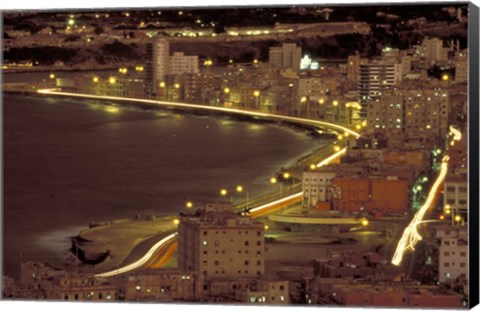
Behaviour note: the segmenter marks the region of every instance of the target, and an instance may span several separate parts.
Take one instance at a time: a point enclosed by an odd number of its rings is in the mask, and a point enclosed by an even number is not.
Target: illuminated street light
[[[445,214],[450,215],[451,214],[451,210],[449,209],[447,210],[445,210]]]
[[[340,146],[334,146],[334,151],[339,152],[341,150]]]
[[[180,220],[176,218],[176,219],[173,220],[174,225],[178,225],[180,222]]]
[[[269,229],[269,226],[268,225],[264,225],[264,227],[265,231]]]
[[[230,89],[227,87],[224,88],[224,93],[227,94],[231,93],[230,92]]]
[[[260,95],[260,91],[256,90],[253,92],[253,94],[255,97],[259,97]]]
[[[444,220],[445,218],[445,216],[443,214],[439,216],[440,221],[441,220]]]
[[[337,138],[338,140],[342,140],[343,139],[343,135],[338,135]]]
[[[99,80],[99,78],[95,76],[96,77],[92,77],[94,78],[92,79],[94,83],[97,83]]]
[[[278,182],[277,178],[273,177],[271,178],[270,179],[270,183],[275,184]]]
[[[193,203],[191,201],[187,201],[189,202],[186,202],[186,207],[188,208],[192,208],[193,207]]]
[[[456,215],[454,218],[455,221],[458,222],[462,221],[462,217],[460,215]]]
[[[243,186],[239,185],[236,187],[236,191],[239,192],[243,192],[244,188],[243,190]]]
[[[55,74],[51,73],[49,76],[50,79],[54,79],[55,78]]]
[[[368,219],[362,219],[361,223],[363,227],[364,226],[365,227],[369,225],[369,223]]]
[[[160,88],[165,88],[166,85],[165,82],[160,82],[159,84]]]
[[[336,100],[335,99],[332,103],[334,107],[335,105],[335,107],[339,105],[339,102]]]
[[[306,96],[302,96],[300,102],[303,103],[307,101],[307,97]]]
[[[225,189],[221,189],[220,192],[221,196],[226,196],[228,193],[229,192]]]
[[[68,23],[69,26],[74,26],[75,24],[75,20],[72,18],[70,18],[67,23]]]
[[[111,84],[115,84],[116,82],[116,78],[114,77],[110,77],[109,80],[110,85]]]
[[[443,76],[442,74],[442,80],[444,81],[448,81],[449,79],[449,75],[448,74],[444,74]]]
[[[180,84],[179,83],[175,83],[174,86],[175,89],[179,89],[180,88]]]
[[[316,169],[316,165],[315,164],[311,164],[310,167],[311,170],[315,170]]]
[[[283,178],[285,179],[289,179],[290,177],[290,173],[286,172],[283,174]]]

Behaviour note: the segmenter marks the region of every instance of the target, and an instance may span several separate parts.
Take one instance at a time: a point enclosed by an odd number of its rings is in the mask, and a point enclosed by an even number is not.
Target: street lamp
[[[249,201],[249,193],[250,192],[246,191],[246,205],[245,210],[248,211]],[[236,190],[238,193],[242,193],[244,190],[243,186],[239,185],[236,188]]]
[[[180,222],[180,220],[176,218],[173,220],[173,224],[176,225],[178,225]]]
[[[187,201],[189,202],[186,202],[186,207],[188,208],[192,208],[193,207],[193,203],[191,201]]]
[[[228,191],[224,188],[223,187],[220,191],[220,195],[223,197],[225,197],[228,193]]]
[[[271,184],[275,184],[278,183],[278,179],[276,177],[272,177],[271,179],[270,177],[270,182]],[[279,183],[280,185],[280,192],[283,192],[283,183]]]
[[[92,79],[94,83],[98,83],[99,82],[99,78],[95,76],[96,77],[92,77],[94,78]]]
[[[310,167],[311,170],[315,170],[316,169],[316,165],[315,164],[311,164]]]
[[[51,73],[49,76],[50,79],[55,79],[55,74]]]

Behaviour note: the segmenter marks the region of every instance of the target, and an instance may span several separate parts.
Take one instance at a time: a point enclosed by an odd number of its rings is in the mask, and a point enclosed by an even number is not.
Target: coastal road
[[[42,89],[37,91],[39,94],[59,96],[83,98],[107,100],[112,100],[122,102],[134,102],[162,106],[166,108],[175,108],[195,110],[207,110],[225,113],[250,116],[252,117],[283,121],[312,126],[321,129],[328,128],[340,133],[351,135],[358,138],[360,134],[349,128],[332,123],[295,117],[253,111],[249,111],[238,109],[174,102],[159,101],[146,99],[130,98],[73,93],[63,92],[58,89]],[[178,233],[173,233],[154,244],[146,254],[138,260],[123,267],[107,272],[97,274],[96,277],[108,277],[121,274],[142,268],[158,268],[164,265],[173,254],[177,246],[176,237]],[[303,192],[298,192],[293,194],[289,194],[283,193],[281,198],[275,199],[259,206],[256,206],[249,210],[250,217],[255,218],[261,217],[292,204],[298,203],[301,199]],[[345,153],[346,149],[343,149],[317,164],[317,168],[324,165]]]

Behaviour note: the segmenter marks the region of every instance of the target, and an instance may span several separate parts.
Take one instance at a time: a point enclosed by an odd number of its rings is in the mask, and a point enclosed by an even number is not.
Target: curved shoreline
[[[42,89],[37,91],[39,94],[60,96],[61,97],[72,97],[90,99],[110,100],[122,102],[143,103],[157,106],[162,106],[170,110],[177,108],[181,110],[202,111],[209,111],[213,112],[247,116],[263,119],[272,120],[277,120],[314,127],[327,128],[337,131],[348,133],[356,137],[360,137],[360,134],[353,130],[347,127],[328,122],[275,114],[269,113],[220,107],[176,102],[172,102],[135,98],[131,98],[111,96],[100,96],[88,94],[63,92],[53,89]]]
[[[140,104],[144,107],[153,107],[167,110],[168,111],[179,111],[183,112],[188,111],[205,115],[205,112],[213,116],[218,115],[227,115],[235,117],[247,117],[248,121],[273,122],[279,122],[291,127],[293,125],[305,129],[332,128],[337,131],[340,129],[351,133],[356,136],[359,134],[347,128],[326,122],[299,118],[279,115],[250,111],[244,111],[219,107],[214,107],[180,103],[165,102],[130,98],[108,97],[102,97],[93,95],[57,92],[45,90],[41,90],[37,93],[30,93],[30,95],[51,96],[56,96],[72,98],[89,99],[98,99],[118,102],[119,103]],[[300,155],[300,158],[296,158],[291,161],[291,167],[295,167],[299,168],[299,163],[313,156],[319,156],[316,154],[332,144],[330,140],[327,143],[320,146],[306,154]],[[125,258],[131,255],[132,249]],[[152,252],[151,248],[148,253]]]

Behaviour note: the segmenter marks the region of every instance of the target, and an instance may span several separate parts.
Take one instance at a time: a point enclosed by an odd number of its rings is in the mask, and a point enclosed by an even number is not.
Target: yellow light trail
[[[63,92],[59,91],[56,89],[41,89],[36,92],[43,94],[86,98],[99,99],[104,99],[120,101],[132,101],[174,107],[189,108],[193,109],[208,110],[231,113],[267,118],[289,121],[308,125],[329,127],[341,131],[346,132],[356,137],[360,137],[360,134],[346,127],[339,125],[327,122],[294,117],[259,112],[251,111],[247,111],[239,109],[207,106],[203,105],[191,104],[176,102],[159,101],[146,99],[131,98],[111,96],[103,96],[87,94]]]
[[[177,236],[177,233],[172,233],[155,244],[143,257],[136,261],[128,265],[118,269],[103,273],[97,274],[96,273],[95,277],[109,277],[125,273],[141,267],[146,264],[153,254],[160,248],[164,246],[169,241]]]
[[[397,266],[402,262],[404,254],[409,250],[414,251],[415,244],[422,238],[417,229],[418,225],[423,222],[423,218],[428,210],[432,205],[438,190],[438,189],[445,178],[448,170],[448,164],[449,156],[443,156],[439,174],[428,195],[427,199],[420,209],[417,212],[410,223],[405,229],[402,236],[397,245],[397,247],[391,262]],[[455,141],[461,140],[462,136],[460,131],[452,126],[450,126],[450,131],[453,135],[453,139],[450,144],[453,146]]]

